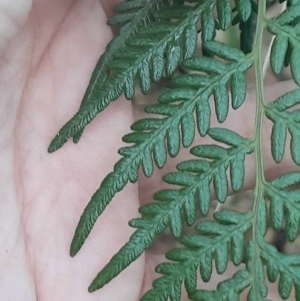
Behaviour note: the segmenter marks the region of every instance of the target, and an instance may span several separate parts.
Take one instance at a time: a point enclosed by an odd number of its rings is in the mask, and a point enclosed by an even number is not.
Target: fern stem
[[[252,238],[254,246],[255,246],[249,267],[250,267],[252,276],[252,292],[255,300],[261,300],[261,291],[258,286],[258,277],[259,272],[257,268],[257,264],[260,259],[260,251],[258,247],[259,245],[259,239],[261,236],[261,224],[259,210],[261,210],[261,202],[263,202],[263,184],[265,181],[264,174],[263,161],[262,138],[263,121],[264,111],[264,85],[263,62],[262,56],[263,38],[265,24],[266,6],[266,0],[260,0],[258,6],[258,11],[257,24],[253,47],[254,63],[256,86],[256,110],[254,136],[256,173],[256,185],[254,191],[254,202],[252,214],[253,218]]]

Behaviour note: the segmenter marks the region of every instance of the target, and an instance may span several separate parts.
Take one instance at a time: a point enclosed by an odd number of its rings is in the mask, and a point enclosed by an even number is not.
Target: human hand
[[[77,110],[95,64],[113,34],[106,25],[107,15],[111,14],[112,1],[84,0],[50,0],[23,0],[22,5],[16,0],[0,2],[0,13],[2,26],[0,30],[0,89],[1,93],[0,112],[0,159],[1,163],[0,210],[0,300],[29,301],[87,301],[98,300],[113,301],[118,300],[137,301],[140,295],[151,283],[154,277],[154,267],[163,257],[158,254],[148,254],[140,258],[103,289],[92,294],[87,292],[87,288],[97,273],[128,239],[133,231],[126,225],[129,219],[136,217],[140,199],[149,199],[152,188],[159,189],[156,182],[161,182],[159,173],[149,181],[140,181],[140,197],[137,185],[129,185],[117,195],[98,221],[82,249],[74,259],[69,256],[69,247],[79,218],[90,197],[118,159],[117,150],[121,145],[121,137],[128,131],[134,119],[131,104],[123,100],[114,102],[87,127],[79,144],[68,143],[54,154],[47,154],[47,147],[58,130]],[[230,119],[231,128],[238,129],[241,134],[250,135],[247,121],[253,118],[248,109],[253,106],[253,102],[241,110],[238,119]],[[274,98],[292,87],[287,84],[272,89],[270,97]],[[265,169],[274,177],[278,171],[269,159]],[[254,173],[249,160],[247,164],[250,169],[247,180],[250,186]],[[171,170],[174,165],[174,160],[166,166]],[[285,168],[291,163],[288,159]]]

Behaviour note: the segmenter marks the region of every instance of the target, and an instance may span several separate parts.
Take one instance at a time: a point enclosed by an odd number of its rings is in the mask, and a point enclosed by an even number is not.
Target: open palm
[[[144,267],[142,258],[111,285],[99,292],[93,294],[87,293],[87,287],[100,269],[128,238],[131,230],[126,226],[127,220],[136,214],[138,204],[137,187],[132,186],[117,197],[125,205],[122,209],[116,205],[118,200],[111,205],[103,216],[103,224],[95,227],[88,243],[74,259],[69,256],[69,248],[76,224],[89,198],[105,175],[111,170],[117,158],[115,149],[132,122],[131,106],[129,102],[115,103],[101,117],[99,121],[87,129],[81,142],[76,147],[71,143],[51,156],[47,152],[48,144],[64,122],[75,113],[88,82],[92,69],[99,55],[104,49],[112,34],[106,23],[111,3],[102,3],[96,0],[80,1],[69,0],[65,1],[58,0],[52,1],[34,0],[32,4],[24,0],[21,6],[18,1],[8,1],[6,7],[0,7],[0,15],[6,28],[0,34],[0,38],[2,50],[0,62],[1,118],[0,159],[2,163],[1,181],[0,240],[0,292],[1,300],[38,300],[42,301],[79,300],[117,300],[120,295],[126,300],[137,301],[143,280]],[[114,118],[110,118],[110,112],[115,111],[117,105],[119,110],[114,113]]]
[[[159,261],[159,255],[142,257],[103,289],[92,294],[87,292],[87,287],[98,272],[129,238],[132,230],[126,225],[129,219],[136,217],[139,204],[137,185],[130,185],[118,194],[101,217],[82,249],[74,259],[69,256],[69,247],[79,218],[90,197],[106,174],[111,171],[118,157],[115,150],[121,146],[121,138],[128,130],[134,118],[130,102],[120,101],[113,103],[86,130],[80,143],[76,146],[70,142],[53,154],[46,153],[49,143],[61,126],[76,112],[96,61],[113,34],[105,24],[114,1],[84,0],[31,0],[12,0],[0,5],[0,14],[2,25],[0,29],[0,160],[1,164],[0,179],[0,292],[1,300],[28,301],[65,301],[116,300],[137,301],[141,293],[151,283],[153,266]],[[148,194],[152,190],[147,186]]]

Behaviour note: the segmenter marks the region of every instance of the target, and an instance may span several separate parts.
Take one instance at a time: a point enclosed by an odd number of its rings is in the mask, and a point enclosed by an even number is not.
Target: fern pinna
[[[268,280],[274,281],[279,277],[279,293],[282,298],[288,298],[294,285],[296,300],[300,300],[300,257],[296,255],[283,255],[265,241],[267,219],[271,220],[272,227],[277,230],[284,226],[289,241],[294,241],[298,231],[300,207],[300,190],[291,188],[300,181],[300,172],[289,172],[270,182],[264,178],[262,151],[262,121],[265,116],[273,122],[271,145],[273,159],[278,163],[283,159],[288,131],[291,137],[290,150],[295,164],[300,165],[300,112],[297,106],[300,102],[300,90],[296,89],[267,104],[264,100],[263,68],[262,63],[263,34],[266,30],[275,37],[271,46],[270,65],[274,73],[279,74],[284,66],[289,66],[295,83],[300,84],[300,0],[278,1],[285,7],[277,17],[268,18],[266,13],[267,1],[234,0],[234,6],[230,0],[151,0],[128,0],[120,3],[115,7],[116,14],[107,24],[119,26],[119,33],[108,45],[106,51],[99,59],[79,110],[52,141],[48,152],[57,151],[70,137],[77,143],[85,127],[102,111],[122,94],[129,100],[135,95],[136,78],[143,93],[148,93],[152,82],[158,82],[164,77],[171,79],[172,87],[161,94],[156,104],[145,106],[145,112],[152,115],[133,123],[132,132],[122,138],[129,145],[118,150],[121,158],[96,191],[80,218],[71,246],[71,256],[75,255],[83,245],[97,219],[115,195],[125,187],[128,182],[137,182],[140,166],[146,177],[151,177],[155,168],[163,168],[168,156],[176,157],[182,147],[189,148],[194,141],[195,135],[210,136],[217,144],[194,146],[190,151],[194,158],[178,164],[176,172],[166,174],[162,181],[178,187],[159,191],[153,195],[153,202],[140,208],[140,217],[129,222],[130,226],[136,229],[130,239],[98,274],[90,286],[89,291],[100,289],[140,256],[153,242],[155,238],[169,227],[173,236],[182,244],[182,248],[170,250],[166,255],[169,262],[160,264],[155,270],[162,276],[153,282],[153,288],[142,297],[141,301],[164,300],[181,300],[182,282],[191,300],[239,300],[239,295],[243,290],[248,289],[248,300],[266,300],[265,267]],[[196,235],[182,235],[182,224],[193,225],[197,212],[207,215],[211,198],[210,185],[212,184],[217,202],[224,203],[228,196],[229,185],[227,176],[229,172],[230,186],[235,193],[244,185],[245,157],[251,153],[255,156],[256,182],[253,194],[253,206],[250,212],[242,213],[226,210],[215,212],[213,221],[203,221],[196,225]],[[247,85],[245,73],[250,67],[254,67],[256,88],[256,121],[252,139],[245,138],[230,130],[223,128],[210,128],[212,97],[217,119],[220,124],[226,120],[230,106],[236,110],[242,106],[246,97]],[[197,288],[197,277],[209,282],[212,273],[213,261],[219,275],[225,272],[229,260],[238,266],[244,259],[247,265],[235,273],[232,278],[220,283],[213,292]],[[218,33],[236,25],[240,31],[240,49],[233,48],[218,40]],[[196,55],[197,44],[202,46],[202,55]],[[251,239],[247,242],[244,234],[251,229]],[[185,70],[184,74],[178,74],[177,70],[179,66]]]

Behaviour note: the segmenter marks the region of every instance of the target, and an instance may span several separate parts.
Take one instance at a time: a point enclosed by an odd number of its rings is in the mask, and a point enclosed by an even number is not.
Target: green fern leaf
[[[247,255],[247,264],[246,266],[249,273],[252,279],[252,281],[248,294],[247,298],[249,301],[260,300],[264,300],[267,295],[267,289],[265,283],[265,275],[263,267],[263,263],[262,259],[259,255],[260,251],[257,245],[252,241],[248,242],[246,257]]]
[[[219,85],[215,87],[213,91],[215,103],[216,112],[217,118],[220,124],[226,120],[229,110],[229,101],[227,89],[225,85]]]
[[[280,74],[283,68],[286,55],[288,48],[288,38],[283,35],[279,35],[275,37],[271,50],[270,64],[272,69],[275,74]]]
[[[128,23],[129,22],[133,19],[134,19],[136,13],[134,12],[126,12],[128,13],[124,14],[117,15],[108,20],[108,25],[112,25]]]
[[[242,21],[239,23],[240,35],[240,47],[242,51],[246,54],[251,53],[253,48],[254,32],[255,34],[256,24],[256,17],[257,17],[255,12],[251,12],[250,16],[246,21]]]
[[[176,210],[173,210],[172,218],[170,220],[170,229],[173,236],[177,238],[181,235],[182,231],[182,227],[181,212],[180,208],[176,208]]]
[[[175,71],[179,65],[181,57],[181,48],[178,40],[174,39],[173,40],[170,44],[167,52],[166,65],[165,71],[167,76],[169,77],[172,76]]]
[[[194,292],[189,296],[191,300],[196,301],[224,301],[222,300],[238,301],[240,293],[246,289],[250,284],[249,278],[249,274],[244,270],[240,270],[234,274],[232,278],[226,280],[219,283],[216,290],[212,291],[202,290],[198,290]]]
[[[196,106],[196,110],[197,126],[200,136],[202,136],[202,137],[206,135],[208,130],[210,126],[211,110],[209,104],[209,94],[207,93],[203,93],[202,97],[201,97],[199,102]]]
[[[181,130],[183,139],[182,143],[184,147],[189,147],[192,143],[194,141],[195,131],[195,123],[194,118],[192,112],[185,112],[187,113],[183,115],[181,125]]]
[[[218,61],[211,58],[203,57],[191,57],[193,58],[184,61],[182,65],[184,67],[195,71],[206,72],[210,74],[220,74],[224,73],[227,69],[226,65]]]
[[[167,147],[170,157],[173,157],[177,156],[178,153],[180,148],[180,141],[179,124],[179,119],[176,123],[176,121],[173,122],[167,131]]]
[[[269,105],[273,107],[279,111],[283,111],[293,107],[294,106],[300,103],[300,89],[296,89],[292,91],[285,94],[278,98]]]
[[[145,205],[140,208],[140,212],[145,219],[149,222],[149,227],[142,224],[142,228],[137,230],[130,240],[128,244],[124,246],[114,258],[95,279],[95,287],[99,288],[109,281],[131,263],[128,260],[134,261],[142,253],[139,251],[130,252],[130,247],[133,243],[141,246],[145,249],[150,241],[147,240],[147,244],[143,241],[136,241],[142,238],[139,231],[150,231],[147,236],[152,238],[163,231],[169,225],[172,233],[174,237],[180,237],[182,230],[182,223],[181,219],[184,212],[183,217],[187,218],[186,222],[190,224],[194,221],[195,215],[195,204],[191,205],[191,203],[198,199],[200,209],[205,215],[209,209],[210,198],[209,183],[213,177],[217,197],[219,201],[223,202],[227,196],[227,184],[226,169],[231,159],[232,148],[236,149],[235,153],[251,152],[251,141],[232,133],[228,130],[216,129],[209,130],[217,137],[223,132],[224,136],[228,136],[224,139],[234,145],[238,140],[242,143],[227,150],[218,146],[212,145],[200,146],[192,148],[191,153],[195,155],[210,160],[188,161],[179,164],[177,172],[167,174],[163,177],[163,181],[170,184],[177,185],[181,187],[178,194],[171,190],[166,190],[154,195],[154,199],[162,201],[164,203],[152,203]],[[91,219],[89,215],[82,215],[80,223],[80,228],[77,228],[78,233],[74,237],[71,250],[76,253],[83,242],[83,237],[86,237],[91,229],[91,225],[87,223],[86,217],[90,223]],[[202,272],[203,278],[209,280],[212,266],[211,259],[203,257],[201,263],[203,267]],[[125,136],[127,141],[134,142],[137,133],[138,144],[143,140],[140,131],[129,135]],[[225,262],[219,257],[220,266],[218,267],[220,271],[224,269]],[[147,157],[152,173],[152,163],[148,153]],[[241,257],[236,250],[235,255],[235,260]],[[144,174],[149,175],[151,171],[147,171],[144,167]],[[137,125],[141,125],[144,123],[138,120],[138,124],[133,126],[139,128]],[[93,206],[96,213],[92,214],[94,219],[98,213]],[[149,228],[152,223],[155,223],[155,227]],[[125,261],[121,264],[123,256]],[[236,240],[234,246],[239,242]],[[90,203],[86,208],[90,208]],[[80,232],[83,228],[85,232]],[[195,172],[196,169],[199,173]]]
[[[281,121],[280,120],[275,122],[273,127],[272,130],[271,141],[273,142],[271,147],[272,155],[274,159],[277,163],[282,161],[285,149],[287,130],[285,124]]]
[[[300,156],[299,152],[298,147],[300,140],[299,129],[300,131],[300,123],[294,117],[293,113],[286,110],[291,108],[296,105],[300,103],[300,90],[296,89],[280,97],[266,107],[266,115],[274,124],[272,131],[271,140],[271,147],[272,155],[275,161],[280,163],[283,158],[285,147],[286,135],[287,135],[286,131],[289,130],[291,137],[291,154],[293,159],[296,164],[300,165]]]
[[[175,236],[179,236],[181,232],[181,220],[180,211],[186,199],[179,196],[180,201],[172,199],[169,203],[164,202],[160,207],[154,204],[148,204],[140,208],[140,211],[145,218],[145,220],[137,219],[131,221],[129,225],[138,229],[131,237],[128,243],[122,247],[119,251],[95,278],[89,289],[91,292],[102,287],[111,280],[141,255],[143,251],[151,245],[154,239],[155,235],[161,234],[165,230],[168,225],[170,225],[172,231]],[[155,222],[156,226],[154,228],[152,222]]]
[[[286,174],[274,180],[265,186],[265,191],[271,201],[270,206],[270,210],[272,226],[276,229],[281,229],[284,218],[286,222],[286,230],[289,241],[294,241],[297,236],[300,218],[299,216],[300,208],[300,197],[299,190],[284,190],[290,186],[300,182],[300,173],[295,172]]]
[[[227,153],[226,149],[220,146],[212,144],[213,145],[202,145],[194,147],[191,149],[191,153],[196,156],[209,159],[216,160],[220,160],[224,159],[227,155]]]
[[[221,165],[217,170],[214,176],[213,181],[214,188],[216,195],[216,197],[219,202],[224,203],[227,197],[228,193],[228,186],[226,172],[226,167],[228,166]]]
[[[153,13],[153,10],[158,9],[162,4],[162,0],[156,0],[149,2],[145,0],[135,0],[131,1],[123,1],[116,6],[116,12],[125,13],[130,10],[135,9],[134,16],[129,19],[127,24],[122,27],[120,34],[113,38],[107,46],[105,52],[101,56],[93,72],[88,86],[82,101],[81,107],[88,102],[98,98],[99,90],[101,89],[101,85],[105,83],[109,75],[110,68],[109,66],[113,60],[115,54],[120,48],[124,49],[126,40],[131,36],[136,34],[142,24],[146,24]],[[133,79],[129,76],[125,84],[125,94],[128,99],[132,98],[134,94]],[[82,129],[74,135],[73,140],[76,144],[80,139],[84,129]]]
[[[231,18],[232,12],[231,8],[230,1],[226,0],[218,0],[216,5],[217,9],[218,16],[219,22],[221,29],[225,31],[227,29],[231,22]]]
[[[193,56],[194,53],[196,48],[198,33],[196,23],[197,25],[197,20],[191,20],[191,24],[184,30],[183,35],[183,59],[187,59]]]
[[[244,53],[241,51],[237,49],[230,47],[223,43],[215,41],[209,41],[204,44],[204,48],[206,49],[215,55],[219,56],[219,57],[229,61],[236,61],[236,62],[244,58]]]
[[[110,102],[116,99],[125,91],[126,96],[133,96],[133,80],[136,75],[139,75],[142,90],[145,94],[150,88],[150,83],[151,77],[158,81],[161,74],[161,64],[159,64],[156,71],[156,65],[152,64],[153,69],[150,75],[150,65],[153,55],[157,54],[157,51],[166,51],[166,67],[165,69],[167,74],[172,74],[178,66],[181,58],[181,48],[178,43],[179,39],[188,28],[192,26],[194,28],[197,21],[202,11],[212,6],[212,1],[207,2],[198,4],[193,8],[186,6],[181,8],[181,12],[180,19],[175,22],[169,22],[169,26],[172,30],[167,35],[159,35],[157,29],[155,34],[149,35],[153,30],[152,25],[155,28],[161,24],[161,29],[165,28],[165,23],[160,21],[160,19],[146,27],[141,29],[135,34],[130,36],[126,41],[126,47],[140,47],[142,51],[136,51],[134,60],[129,58],[125,61],[117,58],[112,64],[113,67],[117,66],[118,72],[113,72],[104,85],[101,84],[101,89],[97,89],[97,97],[93,97],[93,99],[84,103],[72,119],[63,127],[50,144],[48,151],[53,152],[59,148],[71,137],[81,132],[86,125],[91,122],[96,115],[108,106]],[[173,9],[169,6],[168,9],[160,11],[162,16],[166,13],[166,17],[172,15]],[[127,48],[125,48],[125,53],[128,53]],[[174,40],[175,35],[178,39]],[[120,48],[119,53],[123,51]]]
[[[299,182],[300,182],[300,173],[298,172],[289,172],[291,173],[284,174],[281,176],[272,181],[272,184],[278,188],[279,189],[283,189],[288,187],[289,186],[294,185]]]
[[[82,217],[79,222],[75,231],[74,238],[71,245],[70,251],[70,255],[73,256],[77,253],[83,244],[90,232],[98,217],[104,210],[115,194],[117,192],[123,189],[129,180],[133,182],[137,181],[137,175],[136,168],[127,168],[128,160],[124,159],[117,163],[117,171],[110,173],[101,184],[100,188],[93,196],[84,211]]]
[[[131,237],[129,241],[111,260],[109,265],[103,268],[103,269],[97,276],[93,281],[89,287],[89,292],[92,292],[102,287],[117,275],[124,269],[132,262],[132,258],[138,258],[142,254],[144,250],[152,244],[154,237],[155,232],[152,229],[152,232],[148,232],[148,228],[147,230],[139,230],[134,233]]]
[[[291,145],[290,143],[291,150],[291,154],[294,161],[297,165],[300,165],[300,155],[299,150],[300,136],[298,128],[299,127],[299,123],[298,122],[297,127],[290,127],[289,129],[291,136]]]
[[[183,212],[184,216],[183,217],[185,221],[188,226],[192,226],[195,220],[196,212],[196,208],[195,199],[192,197],[188,197],[187,196],[186,201],[183,206]],[[175,236],[174,233],[173,235]]]
[[[300,44],[300,36],[295,27],[290,26],[289,22],[293,21],[295,17],[293,12],[298,12],[299,17],[299,6],[291,6],[283,12],[275,19],[267,20],[268,29],[272,34],[277,35],[272,46],[271,64],[272,70],[276,73],[280,72],[283,64],[290,64],[291,68],[291,72],[293,77],[295,81],[299,86],[300,82],[300,58],[298,49]],[[284,62],[283,57],[286,57]],[[279,44],[280,41],[283,44]]]
[[[164,69],[164,52],[165,50],[163,46],[159,47],[158,47],[152,56],[151,61],[152,76],[152,80],[156,82],[160,80],[160,79],[163,75]]]
[[[250,17],[252,11],[251,2],[248,0],[235,0],[235,3],[240,16],[243,21],[246,22]]]
[[[159,140],[154,146],[153,151],[153,155],[155,163],[155,165],[159,168],[163,168],[164,165],[166,161],[167,157],[167,153],[165,145],[165,141],[161,140]]]
[[[232,225],[224,224],[217,222],[202,222],[198,224],[197,229],[202,234],[183,236],[180,240],[182,244],[189,249],[175,249],[168,252],[165,257],[174,262],[163,263],[157,266],[156,271],[164,275],[153,282],[153,289],[149,291],[142,297],[141,301],[150,300],[150,297],[163,295],[165,300],[171,296],[171,292],[175,290],[178,291],[181,286],[182,282],[184,282],[188,293],[192,298],[196,298],[204,296],[209,296],[211,293],[204,291],[199,291],[195,294],[196,286],[196,279],[195,275],[200,266],[200,273],[203,280],[209,281],[212,271],[212,264],[214,253],[216,256],[216,270],[221,272],[225,270],[228,262],[228,257],[224,256],[226,254],[224,246],[228,245],[233,237],[235,237],[237,233],[241,233],[240,237],[244,237],[243,233],[248,230],[251,224],[250,220],[251,218],[249,213],[243,214],[234,213],[237,223],[232,223]],[[247,271],[242,271],[233,280],[238,282],[244,277],[244,281],[240,281],[236,294],[246,288],[249,284],[249,279]],[[224,283],[219,285],[217,291],[212,296],[220,298],[224,292],[230,288]],[[239,245],[236,245],[236,249],[243,249],[244,238]],[[216,221],[219,215],[223,215],[222,211],[215,214]],[[208,238],[204,233],[209,233],[212,238]],[[221,254],[220,250],[224,250],[225,254]],[[233,250],[238,254],[242,251]],[[231,289],[235,286],[230,286]]]
[[[141,301],[180,301],[183,283],[191,300],[239,300],[239,294],[248,287],[248,301],[267,301],[267,288],[265,282],[265,270],[270,281],[276,281],[279,276],[279,295],[285,299],[289,297],[294,286],[296,294],[296,301],[300,301],[300,255],[285,256],[266,243],[267,222],[270,218],[272,227],[276,230],[285,228],[287,239],[292,242],[298,236],[300,217],[300,189],[291,186],[300,184],[300,172],[287,173],[270,182],[264,179],[262,148],[262,119],[264,115],[273,122],[271,141],[272,158],[278,163],[283,160],[288,132],[291,137],[290,152],[294,162],[300,166],[300,109],[295,108],[300,102],[300,89],[289,92],[269,104],[264,103],[262,65],[263,30],[268,29],[275,37],[271,51],[270,62],[273,72],[279,74],[285,66],[290,65],[292,75],[295,82],[300,85],[300,0],[287,0],[287,9],[275,18],[268,19],[266,15],[266,1],[234,0],[236,7],[231,10],[232,0],[153,0],[124,0],[115,7],[116,15],[107,22],[111,25],[118,25],[120,33],[109,45],[97,64],[79,110],[75,115],[60,131],[49,146],[49,152],[55,151],[71,137],[77,143],[85,127],[94,117],[122,94],[129,100],[134,96],[137,81],[144,95],[150,91],[152,82],[166,81],[173,88],[162,93],[155,104],[147,106],[143,111],[157,116],[137,121],[131,127],[132,132],[124,136],[122,140],[129,145],[120,149],[121,159],[115,164],[114,169],[104,180],[85,209],[80,219],[71,246],[70,253],[73,257],[81,248],[97,220],[114,196],[130,182],[137,182],[140,169],[146,177],[152,177],[155,167],[164,168],[168,156],[177,157],[181,147],[188,148],[194,143],[196,129],[201,136],[209,136],[218,143],[191,147],[192,159],[181,162],[176,166],[176,171],[163,176],[162,181],[174,188],[159,191],[153,195],[153,202],[139,208],[140,218],[130,220],[129,225],[136,230],[129,240],[98,274],[89,287],[90,292],[103,287],[139,257],[153,242],[155,238],[169,228],[172,235],[182,246],[167,253],[168,262],[158,265],[155,270],[162,276],[153,282],[153,288],[142,297]],[[182,235],[184,224],[192,227],[198,212],[206,216],[210,210],[211,188],[217,201],[221,203],[226,201],[229,189],[229,179],[233,192],[239,191],[244,184],[246,155],[255,152],[256,183],[252,210],[242,213],[224,210],[215,213],[212,221],[202,221],[196,227],[196,235]],[[211,111],[210,102],[213,97],[217,120],[221,123],[226,120],[229,110],[229,92],[231,92],[231,107],[237,110],[245,101],[247,87],[245,71],[255,64],[256,86],[256,122],[253,140],[247,139],[230,130],[210,127]],[[246,260],[246,270],[240,270],[231,278],[220,283],[214,291],[197,289],[198,277],[206,282],[210,280],[214,265],[218,274],[225,273],[229,261],[237,266]],[[227,31],[234,13],[233,24],[239,24],[241,51],[214,40],[218,31]],[[202,56],[194,56],[199,32],[201,37]],[[252,234],[249,242],[245,244],[245,235],[250,229]]]
[[[245,162],[244,164],[245,159],[245,155],[243,154],[237,154],[232,160],[230,163],[230,172],[231,184],[233,191],[237,192],[242,186],[243,184],[243,180],[245,176],[245,168],[244,170]]]
[[[204,42],[212,40],[215,35],[215,29],[216,31],[215,24],[215,20],[213,14],[213,10],[215,5],[215,1],[211,1],[208,6],[207,4],[201,13],[201,38],[202,42]]]
[[[151,84],[151,79],[149,62],[148,60],[144,60],[141,65],[139,72],[139,80],[140,86],[142,93],[146,94],[149,92]],[[131,79],[133,83],[133,76]]]
[[[141,163],[143,172],[146,177],[151,177],[153,173],[154,166],[153,165],[151,154],[151,151],[149,149],[145,149],[143,156],[141,160]]]
[[[299,255],[294,254],[290,255],[284,255],[278,252],[277,249],[270,245],[264,244],[261,245],[262,250],[261,253],[262,257],[266,263],[267,271],[267,275],[270,281],[273,282],[276,280],[278,274],[280,275],[278,288],[279,294],[281,298],[286,299],[290,296],[293,285],[295,288],[295,300],[298,301],[300,300],[300,295],[298,294],[300,286],[300,278],[299,274],[300,268],[300,259]]]
[[[210,136],[215,140],[221,142],[230,146],[237,147],[240,145],[245,143],[245,138],[234,132],[226,129],[220,128],[213,128],[208,131],[209,136]]]
[[[285,26],[283,25],[287,25],[293,22],[297,18],[299,18],[300,14],[300,7],[299,5],[295,5],[291,7],[289,7],[280,14],[277,19],[280,25]]]

